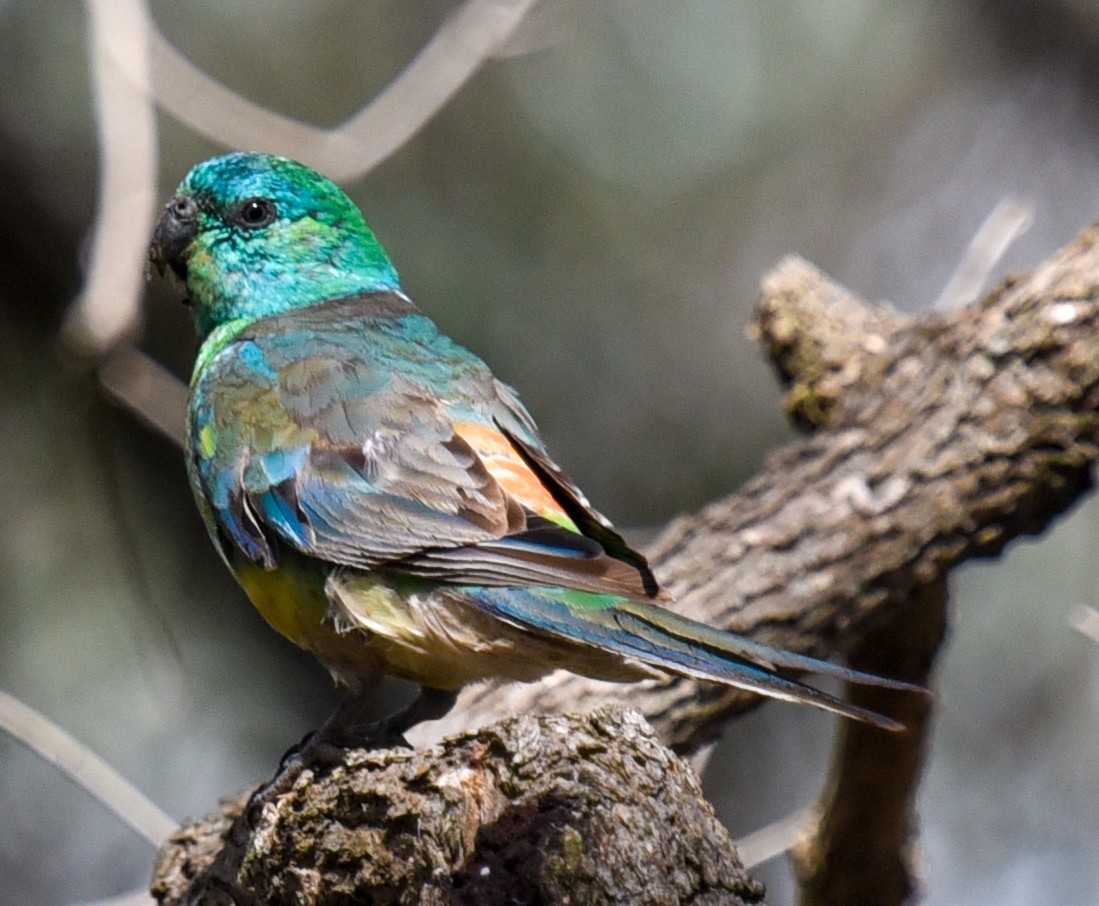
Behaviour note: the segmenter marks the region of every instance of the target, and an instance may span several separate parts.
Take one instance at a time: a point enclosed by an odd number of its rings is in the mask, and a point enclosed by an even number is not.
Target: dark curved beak
[[[186,251],[196,236],[198,227],[198,210],[194,200],[187,196],[179,195],[169,201],[156,224],[148,254],[148,261],[163,277],[169,267],[182,281],[186,282],[187,276]]]

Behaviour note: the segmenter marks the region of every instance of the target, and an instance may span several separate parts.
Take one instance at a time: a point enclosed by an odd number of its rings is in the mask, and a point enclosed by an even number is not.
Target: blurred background
[[[760,276],[788,251],[804,255],[859,294],[917,312],[937,298],[985,217],[1007,195],[1032,205],[1032,228],[1006,254],[996,274],[1030,267],[1099,216],[1099,4],[1077,0],[893,2],[543,0],[508,44],[409,143],[349,188],[394,259],[409,293],[449,333],[478,352],[523,395],[557,457],[599,507],[623,526],[654,526],[735,488],[790,431],[779,410],[780,388],[747,334]],[[108,402],[57,336],[82,283],[100,176],[86,11],[80,4],[0,0],[0,674],[0,685],[84,740],[176,818],[208,812],[219,798],[268,777],[283,750],[326,716],[335,698],[324,671],[261,624],[216,557],[197,518],[178,449]],[[941,659],[940,712],[920,802],[919,860],[929,904],[1091,904],[1099,900],[1099,741],[1099,648],[1068,625],[1071,609],[1099,598],[1099,508],[1091,500],[1044,537],[955,576],[953,633]],[[200,68],[260,105],[324,127],[344,121],[391,81],[457,5],[436,0],[157,2],[149,7],[163,35]],[[0,904],[69,904],[111,897],[148,883],[153,851],[39,757],[0,734]],[[819,790],[832,728],[827,716],[773,704],[730,726],[706,777],[707,790],[735,836],[749,832],[811,801]],[[179,291],[159,280],[147,286],[141,347],[184,378],[195,346]],[[166,198],[191,163],[224,150],[164,114],[159,119],[160,198]],[[794,896],[784,860],[760,868],[774,906]]]

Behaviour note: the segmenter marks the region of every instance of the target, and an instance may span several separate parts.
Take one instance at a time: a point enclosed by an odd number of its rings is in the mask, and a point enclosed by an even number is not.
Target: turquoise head
[[[399,290],[398,274],[356,206],[336,184],[302,164],[274,155],[238,152],[201,162],[188,173],[158,220],[149,254],[151,262],[163,273],[168,267],[184,282],[200,339],[225,323],[248,321],[362,291]]]

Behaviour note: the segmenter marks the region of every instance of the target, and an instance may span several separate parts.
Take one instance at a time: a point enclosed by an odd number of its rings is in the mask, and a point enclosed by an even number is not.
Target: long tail
[[[512,624],[613,653],[671,673],[737,687],[778,699],[806,704],[891,730],[902,730],[904,724],[849,703],[816,688],[778,673],[785,669],[836,678],[847,682],[908,691],[926,691],[919,686],[866,673],[810,657],[774,648],[732,633],[718,630],[652,604],[606,595],[552,588],[480,588],[476,595],[476,605]]]

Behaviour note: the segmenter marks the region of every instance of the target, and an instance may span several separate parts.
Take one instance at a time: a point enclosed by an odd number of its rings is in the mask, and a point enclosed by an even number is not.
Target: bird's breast
[[[237,579],[260,614],[275,630],[300,647],[309,648],[309,643],[323,624],[327,609],[323,576],[316,572],[299,568],[291,562],[270,571],[257,564],[246,562],[234,566]]]

